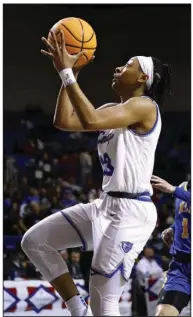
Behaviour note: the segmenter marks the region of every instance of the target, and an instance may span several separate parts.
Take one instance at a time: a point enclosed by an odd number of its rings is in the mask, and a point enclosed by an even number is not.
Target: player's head
[[[127,95],[127,92],[136,91],[138,90],[140,94],[146,95],[150,97],[159,103],[163,103],[162,102],[165,92],[171,92],[171,68],[168,64],[164,64],[159,60],[153,57],[137,56],[131,58],[126,64],[125,66],[119,67],[116,68],[113,81],[112,88],[121,96]]]

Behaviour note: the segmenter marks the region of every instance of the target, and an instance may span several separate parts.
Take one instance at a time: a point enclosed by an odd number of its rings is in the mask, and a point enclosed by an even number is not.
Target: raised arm
[[[53,121],[53,125],[57,128],[62,130],[71,131],[85,132],[89,130],[84,128],[80,119],[79,119],[70,99],[66,88],[65,88],[63,84],[62,85],[59,92],[56,104],[55,112]],[[43,50],[41,50],[41,52],[52,60],[55,68],[58,70],[58,66],[57,61],[54,60],[53,55],[55,51],[55,48],[44,38],[43,37],[43,41],[46,45],[48,49],[48,52]],[[116,105],[115,103],[108,103],[96,109],[96,111],[104,109],[104,108]],[[74,68],[73,70],[76,80],[81,69],[78,69]],[[93,57],[92,61],[95,58]]]
[[[94,131],[118,128],[126,127],[136,123],[142,123],[147,132],[152,126],[152,122],[155,122],[156,114],[156,109],[154,104],[149,99],[137,97],[131,99],[123,104],[114,107],[110,107],[97,111],[95,108],[81,90],[72,73],[72,69],[75,63],[84,52],[82,52],[76,55],[69,55],[66,50],[64,36],[63,32],[61,32],[61,47],[59,47],[55,34],[52,32],[54,40],[55,49],[51,48],[50,45],[44,37],[43,41],[51,52],[42,51],[43,54],[49,57],[53,60],[54,64],[62,79],[70,100],[84,130]]]

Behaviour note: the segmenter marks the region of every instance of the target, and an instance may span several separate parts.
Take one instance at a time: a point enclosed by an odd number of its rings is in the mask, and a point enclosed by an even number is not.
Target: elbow
[[[68,125],[65,121],[65,124],[64,122],[60,120],[56,120],[55,117],[53,121],[53,126],[58,129],[62,129],[63,130],[68,129]]]

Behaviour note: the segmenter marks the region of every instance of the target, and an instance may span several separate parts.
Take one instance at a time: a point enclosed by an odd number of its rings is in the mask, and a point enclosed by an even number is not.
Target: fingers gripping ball
[[[85,52],[78,60],[75,65],[75,67],[79,67],[84,65],[88,63],[92,58],[96,49],[97,45],[96,35],[94,31],[90,25],[85,21],[81,19],[72,17],[70,18],[66,18],[59,21],[54,25],[51,29],[56,35],[57,40],[60,46],[61,41],[61,37],[60,30],[62,30],[64,34],[65,39],[65,43],[66,49],[69,54],[77,54],[85,49]],[[49,31],[48,37],[48,41],[54,46],[53,36]]]

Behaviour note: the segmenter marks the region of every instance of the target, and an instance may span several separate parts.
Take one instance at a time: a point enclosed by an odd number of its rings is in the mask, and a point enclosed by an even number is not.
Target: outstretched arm
[[[191,195],[189,191],[184,190],[184,188],[182,187],[174,186],[169,183],[163,179],[154,175],[153,174],[151,180],[153,188],[159,189],[159,190],[164,192],[166,193],[170,193],[174,195],[174,197],[178,198],[188,203],[189,205],[191,202]]]

